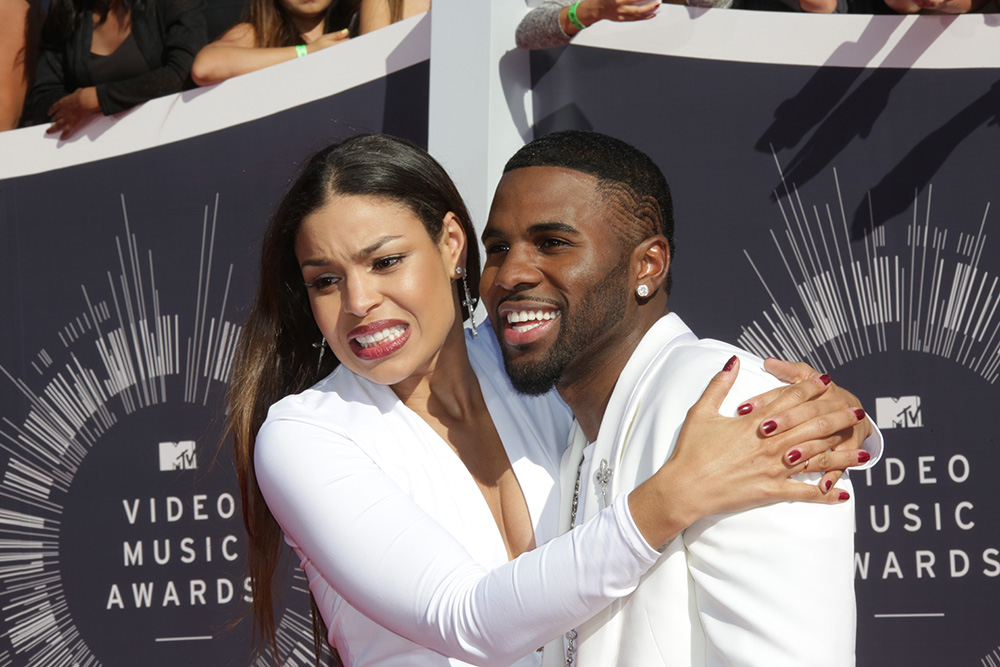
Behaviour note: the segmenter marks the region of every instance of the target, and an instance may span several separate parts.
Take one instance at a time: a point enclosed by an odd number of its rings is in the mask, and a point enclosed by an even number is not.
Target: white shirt
[[[558,505],[558,468],[570,421],[569,411],[554,393],[532,398],[515,393],[501,367],[499,348],[488,325],[476,340],[467,336],[470,357],[492,417],[527,502],[540,547],[509,562],[501,536],[483,496],[459,458],[426,422],[406,407],[389,388],[368,381],[341,367],[312,388],[274,404],[257,437],[254,467],[262,493],[301,562],[334,644],[347,665],[414,666],[538,664],[534,650],[629,591],[659,555],[642,539],[629,514],[625,497],[579,529],[545,544],[556,532]]]
[[[575,667],[735,667],[843,667],[854,663],[855,606],[853,584],[854,501],[849,479],[845,476],[837,486],[852,493],[852,501],[835,506],[804,503],[787,503],[700,519],[665,547],[660,561],[643,576],[637,589],[580,626]],[[580,476],[577,523],[595,515],[609,502],[618,502],[634,487],[652,475],[670,455],[688,408],[697,400],[708,382],[734,353],[742,360],[736,382],[719,411],[730,417],[744,400],[781,384],[763,370],[761,359],[720,341],[697,339],[674,313],[661,318],[643,337],[617,381],[594,444],[578,436],[564,463],[562,525],[566,528],[577,467],[586,456],[586,473]],[[877,428],[865,444],[873,465],[881,454],[882,442]],[[546,647],[545,665],[562,665],[561,641]],[[595,472],[603,469],[604,484],[595,484]],[[814,483],[821,475],[812,473],[800,477]],[[821,582],[817,588],[802,582]]]

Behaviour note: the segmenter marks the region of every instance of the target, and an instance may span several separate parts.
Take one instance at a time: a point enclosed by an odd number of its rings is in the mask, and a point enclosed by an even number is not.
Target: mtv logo
[[[898,398],[890,397],[876,398],[876,424],[881,429],[922,427],[922,421],[920,401],[920,396],[903,396]]]
[[[196,448],[196,442],[188,440],[177,442],[159,442],[159,455],[160,471],[166,471],[193,469],[197,469]]]

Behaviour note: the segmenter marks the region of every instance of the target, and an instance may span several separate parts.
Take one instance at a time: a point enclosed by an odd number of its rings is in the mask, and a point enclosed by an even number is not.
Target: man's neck
[[[567,368],[557,386],[560,395],[570,408],[589,442],[597,440],[604,415],[619,377],[644,336],[655,323],[669,311],[664,307],[662,311],[653,313],[639,311],[642,315],[636,325],[612,341],[599,342],[594,347],[603,351],[597,354],[581,354],[580,359]]]

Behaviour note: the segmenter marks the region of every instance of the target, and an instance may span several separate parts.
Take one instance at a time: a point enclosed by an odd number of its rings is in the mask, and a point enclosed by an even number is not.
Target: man
[[[577,430],[563,467],[562,529],[585,520],[653,474],[670,455],[686,413],[715,373],[736,353],[741,359],[740,375],[719,412],[733,416],[744,400],[780,385],[752,355],[717,341],[698,340],[667,307],[674,236],[669,187],[656,165],[636,148],[604,135],[571,131],[549,135],[527,145],[507,163],[483,236],[486,254],[481,291],[501,345],[508,374],[517,390],[538,394],[555,386],[577,418]],[[586,667],[673,665],[843,666],[854,663],[853,501],[831,507],[805,503],[786,503],[698,520],[664,547],[662,556],[631,595],[615,603],[560,641],[546,648],[546,664]],[[850,484],[845,477],[829,493],[850,494]]]

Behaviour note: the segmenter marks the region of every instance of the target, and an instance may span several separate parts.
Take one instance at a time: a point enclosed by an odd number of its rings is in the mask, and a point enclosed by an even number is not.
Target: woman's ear
[[[644,240],[637,245],[632,256],[634,283],[632,287],[635,292],[641,285],[647,288],[649,297],[653,295],[662,288],[668,276],[671,259],[669,244],[666,238],[661,235],[654,235]]]
[[[468,240],[461,220],[454,213],[449,211],[444,217],[443,222],[441,246],[442,244],[442,252],[446,254],[451,264],[450,268],[453,275],[456,267],[465,268]]]

